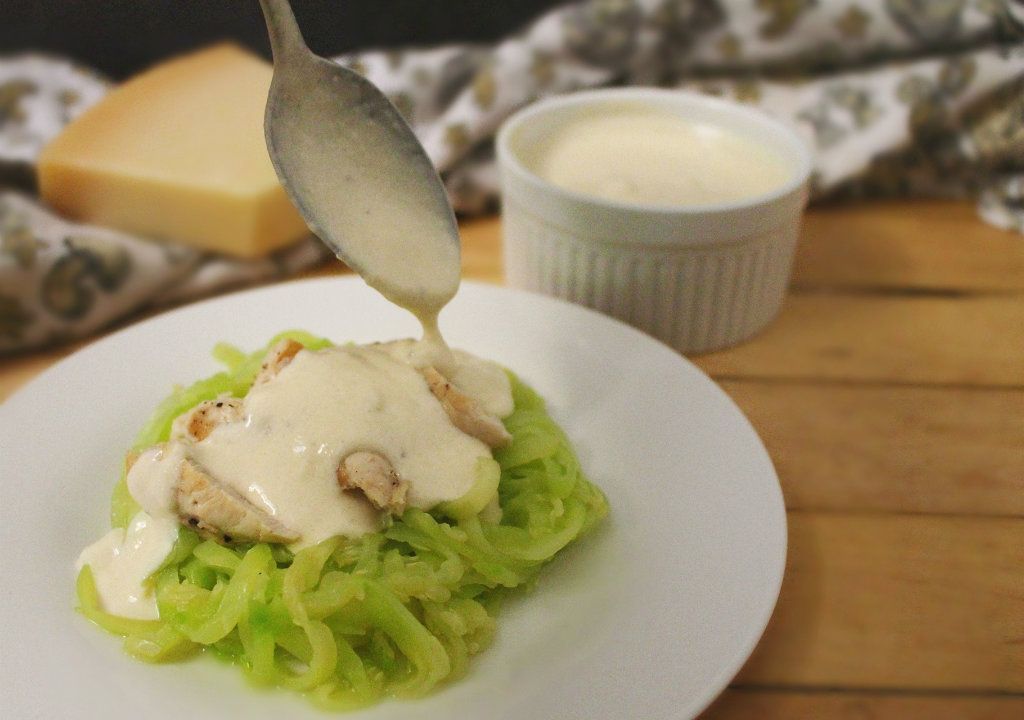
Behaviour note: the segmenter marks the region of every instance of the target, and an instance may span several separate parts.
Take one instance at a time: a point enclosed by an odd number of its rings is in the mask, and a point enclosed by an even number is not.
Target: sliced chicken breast
[[[454,425],[462,431],[480,440],[492,448],[504,447],[510,443],[512,438],[499,418],[484,411],[474,399],[461,392],[436,369],[429,366],[420,370],[431,391],[442,405]]]
[[[175,439],[185,438],[198,442],[204,440],[219,425],[238,421],[244,418],[243,399],[225,395],[213,400],[202,401],[191,410],[176,418],[172,426],[171,437]]]
[[[374,507],[387,511],[396,516],[401,515],[405,508],[408,482],[399,476],[389,461],[380,454],[367,451],[358,451],[347,456],[338,467],[337,474],[339,486],[345,491],[361,491]]]
[[[223,543],[240,541],[292,543],[298,540],[300,535],[285,526],[234,490],[215,479],[192,461],[182,461],[181,476],[176,493],[179,516],[183,524],[196,530],[202,535]]]
[[[255,379],[254,384],[262,384],[274,378],[283,368],[287,366],[299,351],[303,350],[304,346],[296,341],[286,338],[281,340],[269,349],[265,357],[260,370]]]

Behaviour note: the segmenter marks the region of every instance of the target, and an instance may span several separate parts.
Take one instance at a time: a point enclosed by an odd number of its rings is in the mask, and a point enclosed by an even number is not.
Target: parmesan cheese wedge
[[[308,230],[281,187],[268,155],[263,134],[263,116],[272,74],[271,64],[233,45],[221,44],[162,63],[119,86],[72,123],[43,150],[37,170],[42,198],[59,212],[72,219],[113,228],[155,239],[245,258],[259,257],[304,237]]]

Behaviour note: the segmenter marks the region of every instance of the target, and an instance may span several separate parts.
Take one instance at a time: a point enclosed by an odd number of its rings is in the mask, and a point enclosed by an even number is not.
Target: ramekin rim
[[[759,109],[720,98],[685,90],[643,86],[591,89],[549,97],[522,108],[507,118],[500,126],[496,137],[495,148],[499,168],[511,170],[521,179],[536,189],[579,204],[626,213],[655,215],[665,217],[681,217],[722,214],[752,210],[769,206],[785,199],[806,185],[813,170],[813,149],[792,127]],[[694,205],[677,205],[636,203],[606,199],[594,195],[566,189],[544,179],[529,170],[509,146],[511,134],[532,117],[568,106],[625,99],[640,99],[652,97],[665,98],[706,105],[716,109],[741,115],[772,128],[789,139],[799,155],[792,177],[778,187],[767,192],[731,201]]]

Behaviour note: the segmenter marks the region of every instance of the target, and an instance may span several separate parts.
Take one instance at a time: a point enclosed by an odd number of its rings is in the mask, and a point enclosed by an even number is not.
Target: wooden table
[[[790,548],[786,578],[776,613],[754,655],[704,719],[872,718],[878,720],[987,720],[1024,718],[1024,237],[984,226],[965,203],[916,202],[813,210],[807,216],[792,289],[780,318],[756,339],[739,347],[694,359],[742,406],[764,439],[781,477],[789,514]],[[465,276],[501,283],[500,222],[487,218],[463,226]],[[72,349],[0,360],[0,399]]]

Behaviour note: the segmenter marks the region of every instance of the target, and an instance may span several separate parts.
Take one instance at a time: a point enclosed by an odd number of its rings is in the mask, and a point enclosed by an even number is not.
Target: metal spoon
[[[428,156],[398,111],[374,85],[356,73],[312,53],[305,44],[288,0],[260,0],[269,32],[274,58],[274,72],[265,113],[265,133],[269,153],[283,186],[311,229],[345,262],[386,297],[421,317],[435,315],[457,291],[460,272],[460,247],[456,221],[443,186]]]

